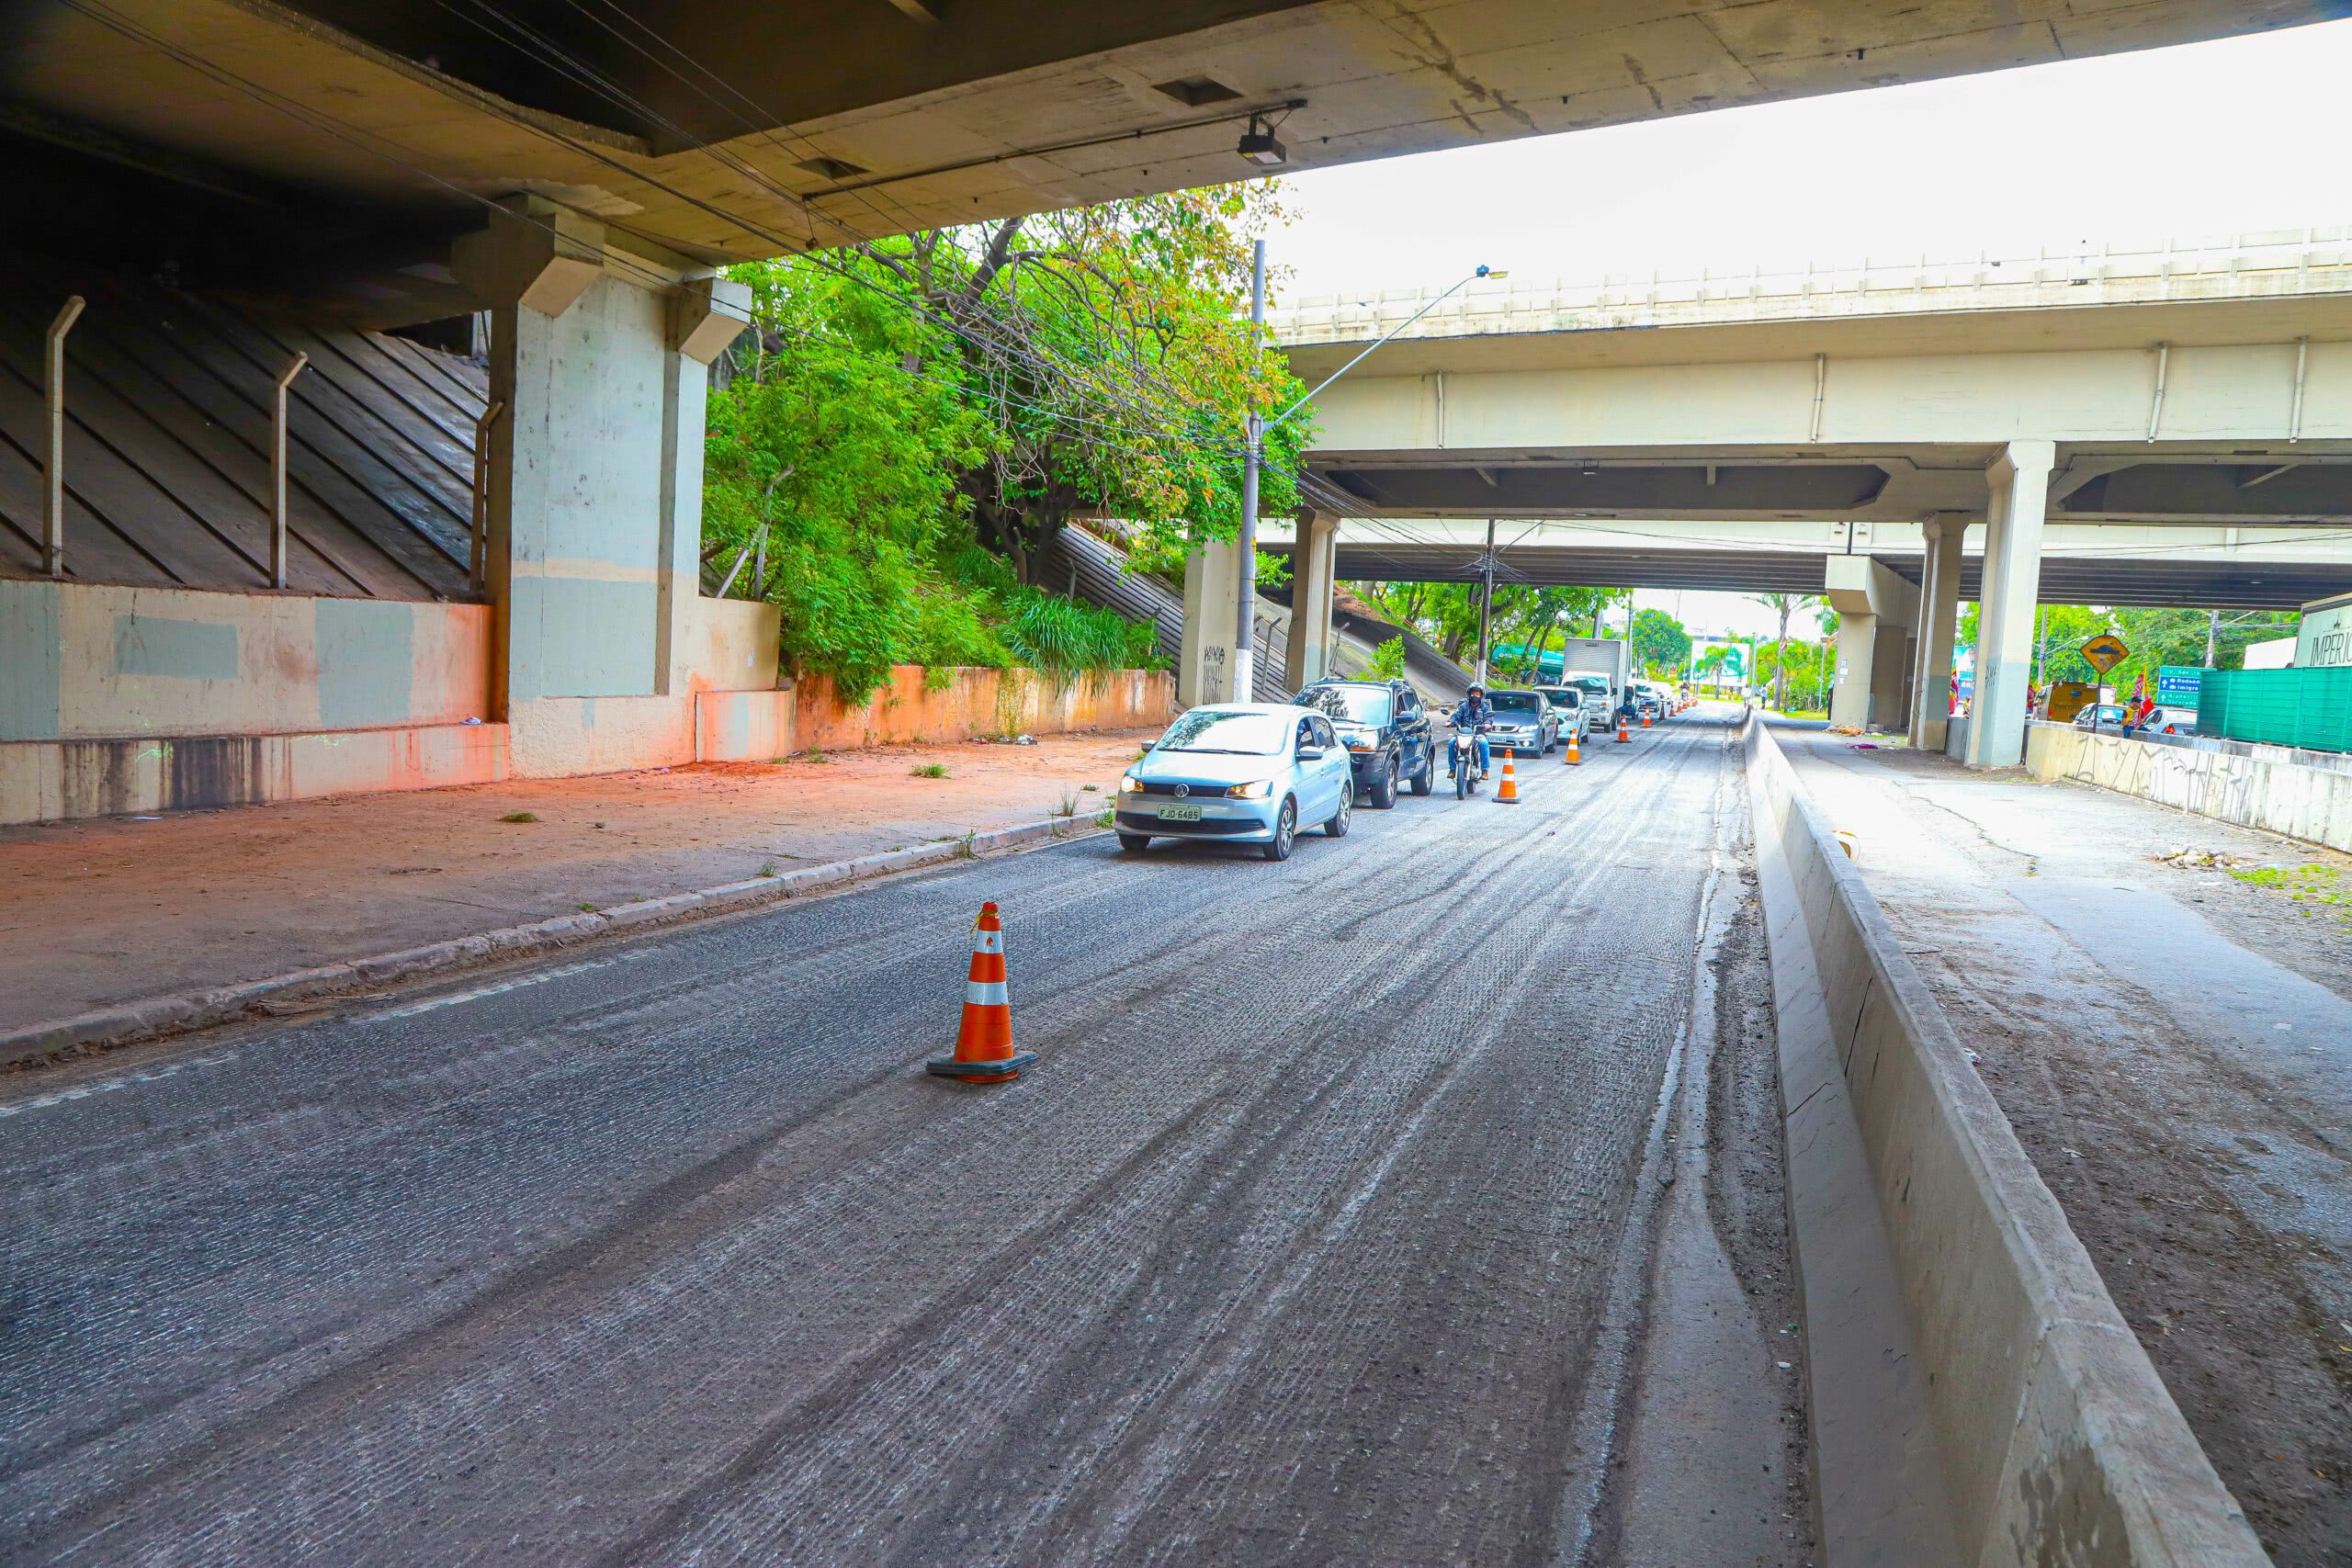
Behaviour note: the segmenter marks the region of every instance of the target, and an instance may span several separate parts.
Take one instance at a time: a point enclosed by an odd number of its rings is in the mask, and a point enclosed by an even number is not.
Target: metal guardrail
[[[1547,281],[1519,276],[1472,283],[1400,336],[1431,338],[1621,327],[2283,297],[2352,291],[2352,225],[2188,240],[2172,240],[2005,256],[1875,256],[1773,268],[1722,269]],[[1378,337],[1428,305],[1437,289],[1303,296],[1268,311],[1268,326],[1278,343],[1293,345],[1367,341]]]

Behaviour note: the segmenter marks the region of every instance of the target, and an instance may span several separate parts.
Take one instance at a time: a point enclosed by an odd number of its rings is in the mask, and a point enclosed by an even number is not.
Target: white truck
[[[1612,726],[1619,708],[1625,699],[1632,676],[1632,660],[1629,644],[1623,639],[1568,637],[1564,649],[1562,683],[1584,693],[1582,705],[1586,709],[1600,708],[1591,721],[1596,729]]]

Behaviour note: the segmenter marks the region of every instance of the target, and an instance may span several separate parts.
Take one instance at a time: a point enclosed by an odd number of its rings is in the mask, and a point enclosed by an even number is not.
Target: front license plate
[[[1196,804],[1171,804],[1160,806],[1158,809],[1158,818],[1164,820],[1196,821],[1202,820],[1202,807]]]

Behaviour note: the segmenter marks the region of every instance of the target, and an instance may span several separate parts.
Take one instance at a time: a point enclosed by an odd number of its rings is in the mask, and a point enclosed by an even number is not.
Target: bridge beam
[[[1332,612],[1336,571],[1338,516],[1329,512],[1304,511],[1300,515],[1291,558],[1292,613],[1288,634],[1286,676],[1293,692],[1333,671],[1336,646]]]
[[[1908,736],[1913,747],[1939,751],[1947,745],[1950,705],[1950,687],[1964,544],[1969,519],[1956,514],[1939,514],[1922,525],[1926,547],[1920,598],[1921,617],[1917,643]]]
[[[2053,441],[2026,440],[2008,442],[1988,468],[1989,500],[1975,685],[1965,761],[1973,767],[2009,767],[2021,761],[2035,614],[2038,606],[2041,543],[2049,484],[2056,456]]]

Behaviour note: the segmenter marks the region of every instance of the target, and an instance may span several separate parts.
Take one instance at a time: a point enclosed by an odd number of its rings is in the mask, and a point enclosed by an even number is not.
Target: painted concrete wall
[[[490,611],[486,606],[119,587],[5,580],[0,588],[0,742],[188,735],[226,736],[444,724],[485,716]]]
[[[1166,671],[1124,671],[1079,677],[1063,685],[1027,671],[956,670],[944,689],[927,687],[923,666],[896,666],[890,682],[863,705],[843,706],[821,676],[800,682],[792,731],[793,750],[835,750],[925,740],[960,740],[981,735],[1039,733],[1165,725],[1175,712],[1174,679]]]
[[[2352,773],[2218,750],[2168,745],[2048,723],[2029,725],[2024,764],[2036,778],[2084,783],[2240,825],[2262,829],[2341,850],[2352,851]]]
[[[257,804],[335,795],[427,788],[503,780],[511,772],[507,727],[480,723],[318,732],[0,743],[0,824]]]
[[[1962,1562],[1984,1565],[2070,1564],[2079,1568],[2260,1568],[2269,1561],[2207,1459],[1944,1015],[1764,725],[1747,728],[1757,853],[1781,1035],[1827,1032],[1828,1065],[1846,1087],[1877,1213],[1846,1221],[1883,1224],[1912,1337],[1906,1377],[1923,1379]],[[1805,1134],[1792,1116],[1792,1147]]]

